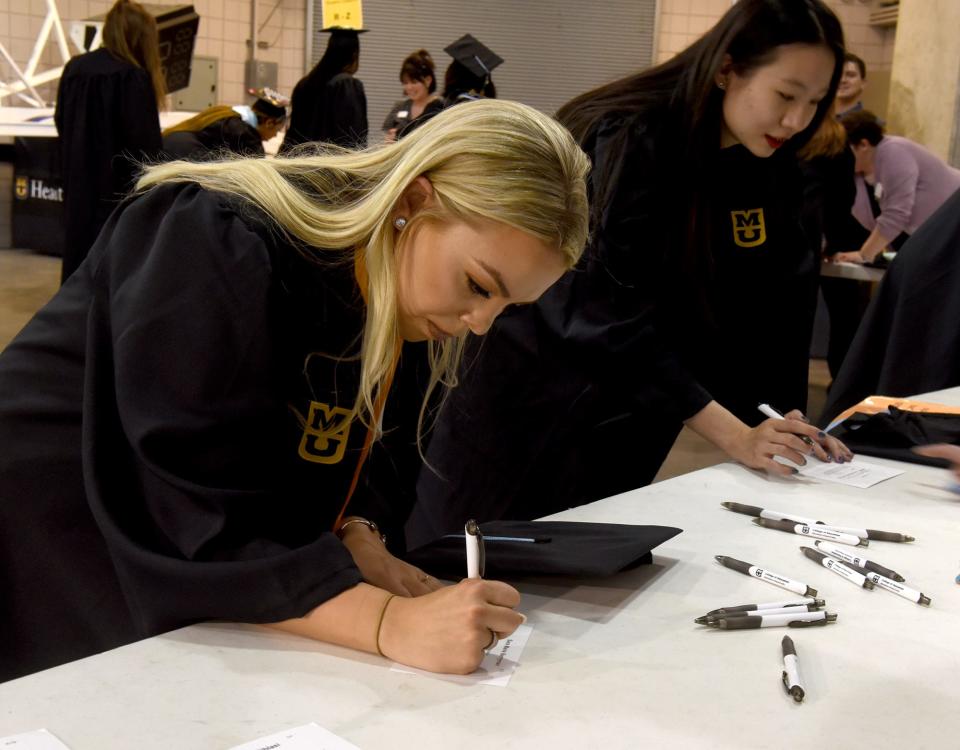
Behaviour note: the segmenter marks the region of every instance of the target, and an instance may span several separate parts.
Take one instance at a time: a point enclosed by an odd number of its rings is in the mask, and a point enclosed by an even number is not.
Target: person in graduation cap
[[[415,452],[423,427],[422,393],[405,387],[406,371],[427,370],[428,397],[456,380],[464,340],[483,334],[508,305],[532,302],[579,259],[589,222],[586,191],[587,158],[563,127],[530,107],[512,102],[476,101],[441,114],[394,146],[286,158],[166,163],[146,170],[134,197],[113,214],[85,263],[0,355],[0,523],[5,614],[0,620],[0,681],[197,622],[219,620],[261,623],[434,671],[472,672],[492,642],[520,625],[517,591],[504,583],[474,579],[447,587],[393,556],[413,492],[387,470]],[[426,343],[430,353],[418,362],[397,362],[402,341]]]
[[[444,49],[454,58],[447,69],[444,80],[444,91],[439,107],[432,107],[415,120],[408,123],[398,131],[397,137],[401,138],[427,121],[441,110],[457,104],[482,98],[496,98],[496,90],[491,77],[492,70],[502,64],[503,60],[470,34],[466,34]]]
[[[354,76],[359,68],[359,35],[363,30],[334,27],[322,30],[331,34],[323,56],[313,69],[297,83],[292,95],[290,122],[279,152],[285,154],[298,145],[312,142],[329,143],[348,148],[361,148],[366,146],[368,133],[367,102],[362,82]]]
[[[161,65],[156,20],[142,5],[132,0],[116,0],[103,21],[103,47],[71,59],[65,67],[59,83],[54,119],[60,141],[64,191],[63,221],[65,237],[61,281],[65,281],[81,263],[113,209],[133,185],[139,162],[156,159],[162,149],[159,111],[164,105],[166,86]]]
[[[230,107],[219,105],[207,109],[163,131],[163,150],[165,158],[198,160],[224,157],[233,154],[243,156],[265,156],[263,143],[277,136],[282,129],[286,120],[287,99],[271,89],[262,89],[255,92],[257,98],[252,105],[241,105]]]
[[[821,0],[740,0],[702,38],[668,62],[577,97],[557,113],[591,156],[592,241],[580,265],[535,305],[510,311],[471,356],[471,365],[439,416],[431,441],[418,489],[421,502],[410,526],[412,544],[449,532],[460,518],[533,518],[650,483],[683,424],[687,425],[746,466],[784,476],[794,470],[774,459],[843,461],[852,456],[845,447],[806,422],[797,408],[805,404],[809,350],[819,262],[819,237],[801,223],[802,185],[795,153],[817,129],[833,101],[843,63],[843,33],[838,19]],[[764,420],[756,406],[770,403],[788,418]]]
[[[446,106],[478,98],[496,98],[496,89],[491,76],[493,70],[503,63],[503,59],[470,34],[465,34],[443,50],[453,58],[445,73],[443,96]]]

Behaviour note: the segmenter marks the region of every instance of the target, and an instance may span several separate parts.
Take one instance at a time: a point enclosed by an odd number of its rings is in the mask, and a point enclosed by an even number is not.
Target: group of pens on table
[[[862,588],[871,589],[877,586],[918,604],[930,605],[931,599],[919,591],[903,585],[905,578],[899,573],[861,555],[839,546],[867,547],[870,540],[904,543],[914,541],[913,537],[905,534],[862,528],[838,527],[792,513],[727,501],[720,504],[729,510],[754,517],[753,522],[762,527],[813,538],[816,549],[806,546],[799,547],[804,555],[837,575]],[[818,591],[804,583],[752,564],[728,556],[718,555],[714,558],[725,567],[788,590],[807,598],[797,600],[728,606],[713,610],[695,619],[696,623],[727,630],[751,629],[778,626],[797,628],[826,625],[837,620],[837,614],[825,611],[826,601],[817,597]],[[802,702],[805,694],[800,680],[796,650],[790,636],[782,638],[783,667],[782,678],[786,690],[796,702]]]

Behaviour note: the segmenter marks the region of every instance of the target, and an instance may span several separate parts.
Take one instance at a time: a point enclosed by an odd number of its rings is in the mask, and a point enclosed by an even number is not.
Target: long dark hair
[[[163,109],[165,105],[166,85],[161,65],[159,48],[157,24],[153,16],[140,4],[131,0],[117,0],[106,15],[103,30],[103,46],[115,56],[145,70],[150,76],[158,108]]]
[[[347,71],[355,65],[359,58],[359,39],[357,31],[342,29],[333,29],[324,54],[308,76],[314,90],[320,90],[330,79],[339,74]]]
[[[671,187],[681,193],[671,197],[671,204],[686,207],[686,234],[679,259],[687,271],[700,276],[705,272],[703,248],[709,248],[710,214],[702,172],[718,155],[722,121],[723,93],[715,83],[728,54],[735,73],[742,76],[774,60],[780,46],[799,43],[826,46],[834,55],[835,63],[828,93],[818,104],[816,114],[805,130],[792,137],[777,153],[776,158],[795,158],[795,154],[817,130],[833,102],[844,62],[844,39],[840,21],[821,0],[740,0],[700,39],[667,62],[580,95],[561,107],[556,116],[587,149],[600,124],[620,118],[624,123],[608,148],[612,158],[594,166],[592,202],[594,221],[599,221],[614,190],[619,159],[629,135],[628,122],[656,113],[670,124],[663,132],[671,141],[663,146],[671,151]]]

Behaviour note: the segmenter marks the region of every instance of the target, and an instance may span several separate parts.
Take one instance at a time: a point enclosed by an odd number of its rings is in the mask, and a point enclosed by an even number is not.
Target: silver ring
[[[482,650],[489,651],[493,649],[497,644],[499,639],[496,632],[490,629],[491,636],[491,640],[489,644]]]

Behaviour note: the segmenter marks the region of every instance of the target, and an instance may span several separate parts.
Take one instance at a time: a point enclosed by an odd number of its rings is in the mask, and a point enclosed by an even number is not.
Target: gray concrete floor
[[[4,348],[36,311],[50,299],[59,287],[60,259],[18,250],[0,250],[0,349]],[[725,455],[709,443],[688,430],[683,430],[655,480],[657,481],[725,461]],[[824,360],[812,359],[810,363],[810,381],[808,413],[816,415],[821,411],[830,379]]]

